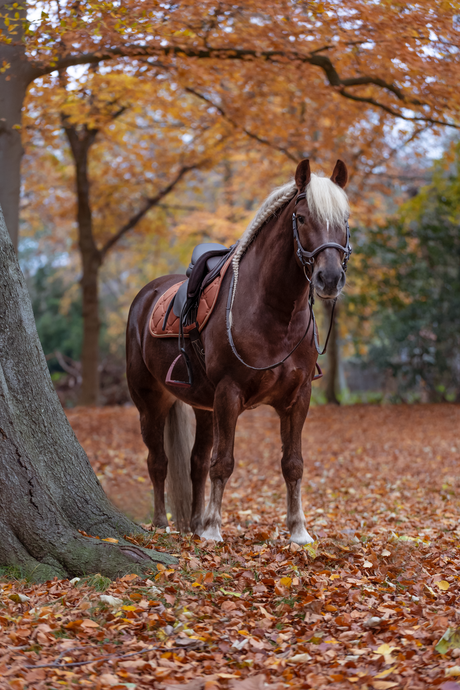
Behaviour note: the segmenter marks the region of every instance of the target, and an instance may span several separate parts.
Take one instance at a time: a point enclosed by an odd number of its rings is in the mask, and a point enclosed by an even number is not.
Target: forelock
[[[349,218],[349,205],[348,198],[344,190],[331,180],[331,179],[312,174],[310,181],[306,188],[306,201],[310,212],[312,216],[321,222],[328,222],[332,225],[337,224],[342,224]]]

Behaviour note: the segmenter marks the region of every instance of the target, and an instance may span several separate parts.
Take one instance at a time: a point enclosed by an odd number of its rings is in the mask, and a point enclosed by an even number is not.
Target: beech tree
[[[237,107],[222,114],[263,142],[274,123],[270,115],[271,85],[274,80],[285,85],[284,94],[278,94],[284,101],[287,116],[291,111],[292,86],[303,86],[303,112],[327,102],[332,104],[331,117],[317,110],[319,128],[323,117],[331,121],[325,129],[343,131],[341,101],[359,118],[369,111],[382,113],[381,130],[387,118],[408,121],[408,132],[411,136],[428,127],[456,126],[459,108],[458,93],[451,85],[456,83],[459,57],[456,3],[430,0],[404,5],[399,2],[371,3],[361,0],[338,3],[334,0],[317,3],[292,3],[287,0],[261,1],[238,4],[208,0],[159,5],[155,2],[131,0],[122,3],[91,0],[72,2],[43,2],[41,17],[36,19],[36,4],[27,0],[22,3],[0,0],[0,175],[0,197],[15,242],[17,233],[21,147],[20,134],[22,105],[28,87],[36,78],[74,65],[92,65],[107,61],[127,63],[143,72],[160,67],[178,70],[191,86],[203,86],[221,90],[221,71],[226,64],[234,79],[245,87],[239,92],[250,101],[249,83],[268,95],[257,111]],[[286,132],[283,120],[276,135],[278,147],[297,157],[302,131]],[[366,153],[358,145],[354,155],[366,160]],[[330,144],[325,137],[323,149]]]
[[[74,170],[72,190],[76,202],[68,204],[70,195],[65,198],[65,209],[54,203],[55,215],[75,217],[76,235],[67,223],[68,242],[78,250],[81,266],[83,341],[81,354],[82,382],[79,402],[83,405],[98,404],[99,384],[99,276],[101,268],[109,256],[133,230],[145,230],[147,215],[169,196],[191,172],[217,160],[226,138],[219,124],[212,126],[217,117],[203,117],[206,107],[189,94],[179,104],[176,91],[164,80],[145,80],[118,73],[89,73],[78,80],[69,78],[62,70],[58,79],[48,78],[29,92],[24,120],[26,149],[35,152],[34,165],[40,169],[40,155],[50,157],[50,151],[61,150],[61,155],[55,158],[55,165],[62,165],[64,133]],[[41,188],[41,201],[49,207],[53,205],[49,184]],[[34,178],[40,177],[37,169]]]
[[[141,528],[129,520],[109,502],[66,418],[51,381],[35,327],[33,313],[24,279],[0,209],[0,525],[0,565],[18,566],[33,579],[60,578],[97,572],[112,577],[129,572],[142,572],[155,566],[155,562],[170,563],[175,560],[167,555],[134,546],[122,538],[126,535],[143,532]],[[80,531],[101,539],[84,537]]]

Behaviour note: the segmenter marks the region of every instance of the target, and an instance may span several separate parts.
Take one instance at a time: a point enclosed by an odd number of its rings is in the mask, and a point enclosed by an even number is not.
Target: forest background
[[[458,105],[455,89],[458,24],[455,3],[424,2],[403,8],[393,3],[271,3],[262,5],[182,4],[180,9],[154,3],[42,3],[29,8],[0,2],[3,12],[3,86],[15,75],[5,51],[17,44],[43,71],[29,84],[20,122],[13,126],[24,147],[19,224],[19,256],[32,299],[39,334],[56,387],[64,405],[129,402],[124,373],[124,333],[129,305],[141,286],[163,273],[184,272],[192,247],[202,239],[230,244],[239,237],[261,202],[275,186],[291,178],[297,161],[309,156],[314,170],[329,174],[337,156],[349,165],[353,258],[325,366],[326,380],[314,395],[317,402],[460,400],[460,356],[458,299],[460,295]],[[148,30],[156,45],[144,45]]]
[[[152,0],[59,0],[20,3],[0,0],[0,205],[0,294],[0,480],[1,688],[56,687],[76,681],[92,687],[152,687],[152,683],[199,681],[195,687],[242,689],[250,687],[296,687],[356,687],[458,690],[459,590],[458,405],[315,407],[304,430],[308,455],[304,483],[307,525],[317,541],[303,550],[287,543],[277,421],[268,407],[243,414],[237,430],[235,471],[224,514],[225,542],[216,546],[170,530],[148,530],[151,504],[150,487],[136,409],[112,405],[128,403],[124,378],[123,338],[128,306],[139,288],[158,274],[184,270],[193,245],[203,238],[230,243],[241,234],[260,203],[275,186],[291,178],[299,159],[310,157],[313,170],[330,174],[338,157],[349,166],[353,256],[326,365],[326,385],[315,392],[315,400],[459,401],[460,381],[459,89],[459,3],[421,0],[417,4],[355,0],[322,2],[185,0],[174,4]],[[14,247],[18,249],[48,365],[65,406],[79,405],[65,415],[51,385]]]

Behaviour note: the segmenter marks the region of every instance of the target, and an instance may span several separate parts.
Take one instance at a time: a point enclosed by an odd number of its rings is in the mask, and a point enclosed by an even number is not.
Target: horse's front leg
[[[205,539],[211,539],[222,542],[221,529],[221,514],[223,493],[226,484],[234,469],[234,439],[237,420],[241,410],[241,398],[239,389],[230,379],[224,379],[217,385],[214,401],[214,440],[210,471],[211,489],[209,501],[203,521],[203,527],[200,536]]]
[[[301,484],[303,473],[303,460],[301,450],[301,436],[304,423],[308,412],[310,397],[310,390],[304,390],[294,405],[289,410],[278,410],[281,421],[282,457],[281,466],[287,489],[287,526],[291,534],[290,541],[302,545],[309,543],[314,541],[305,528],[305,517],[302,506],[301,493]]]

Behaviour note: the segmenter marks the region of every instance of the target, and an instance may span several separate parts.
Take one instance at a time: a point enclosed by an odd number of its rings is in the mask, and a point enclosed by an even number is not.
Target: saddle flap
[[[180,286],[175,296],[173,304],[173,311],[176,317],[180,317],[185,303],[187,299],[188,280],[185,280]]]
[[[149,322],[149,332],[154,337],[177,337],[179,333],[180,318],[175,312],[176,301],[187,297],[188,281],[180,281],[169,288],[162,294],[154,304]],[[203,289],[197,307],[196,319],[199,332],[203,330],[211,315],[218,297],[223,278],[231,262],[231,255],[225,261],[215,277]],[[189,338],[189,333],[196,325],[184,325],[184,336]],[[172,309],[168,308],[174,298]],[[181,297],[178,292],[182,292]]]

